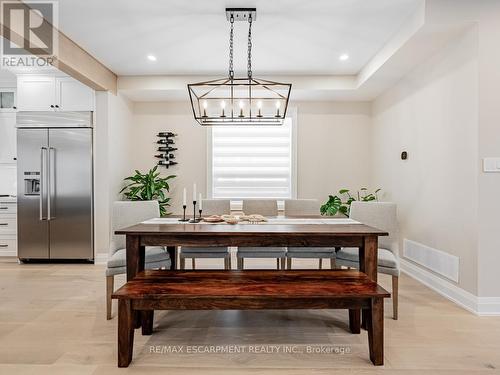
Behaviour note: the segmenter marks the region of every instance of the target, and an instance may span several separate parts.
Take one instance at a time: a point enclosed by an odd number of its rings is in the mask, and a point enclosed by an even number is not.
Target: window
[[[294,197],[294,162],[293,123],[292,118],[287,118],[282,126],[228,126],[212,127],[211,132],[211,174],[209,184],[213,198],[239,199],[256,198],[272,198],[285,199]]]

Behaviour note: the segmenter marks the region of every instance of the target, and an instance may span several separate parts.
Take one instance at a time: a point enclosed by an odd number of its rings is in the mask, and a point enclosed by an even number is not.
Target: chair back
[[[222,199],[203,199],[202,202],[203,213],[202,211],[203,216],[217,215],[230,214],[230,200]]]
[[[317,199],[288,199],[284,201],[285,216],[313,215],[320,215],[320,205]]]
[[[254,200],[243,200],[242,210],[246,215],[255,214],[259,214],[265,216],[278,216],[278,206],[276,200],[264,200],[256,199]]]
[[[159,202],[155,200],[153,201],[117,201],[113,203],[112,214],[112,229],[110,251],[110,255],[114,254],[117,250],[125,248],[126,244],[126,239],[124,235],[114,235],[115,230],[122,229],[126,227],[134,225],[146,220],[160,217]]]
[[[399,238],[399,232],[397,218],[397,206],[395,203],[385,202],[361,202],[355,201],[351,203],[350,216],[352,219],[381,230],[387,231],[390,236],[382,236],[378,237],[379,247],[389,250],[398,256]]]

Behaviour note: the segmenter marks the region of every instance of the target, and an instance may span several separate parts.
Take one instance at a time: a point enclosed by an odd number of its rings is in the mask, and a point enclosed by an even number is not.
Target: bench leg
[[[142,322],[141,327],[142,325],[142,335],[152,335],[153,331],[154,314],[154,310],[148,310],[146,311],[141,311],[141,316]]]
[[[287,258],[286,260],[287,264],[287,269],[290,270],[292,269],[292,258],[288,257]]]
[[[120,299],[118,302],[118,367],[128,367],[132,359],[134,334],[134,321],[133,316],[134,316],[130,300],[126,300]]]
[[[370,358],[374,365],[384,365],[384,333],[383,310],[383,298],[372,298],[371,307],[368,311],[369,312],[366,316],[367,322]]]
[[[358,334],[360,333],[360,329],[361,323],[360,316],[361,314],[359,309],[349,309],[349,328],[352,334]]]

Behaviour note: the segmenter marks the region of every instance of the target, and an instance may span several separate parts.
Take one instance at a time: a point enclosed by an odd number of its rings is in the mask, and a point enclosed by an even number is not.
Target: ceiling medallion
[[[220,79],[203,82],[188,84],[188,89],[194,117],[199,124],[204,126],[223,125],[282,125],[287,111],[291,88],[291,84],[282,83],[256,78],[252,74],[252,24],[256,19],[256,8],[226,8],[226,18],[230,22],[229,63],[228,77]],[[244,21],[249,23],[248,36],[247,76],[239,78],[234,76],[233,63],[233,33],[235,21]]]

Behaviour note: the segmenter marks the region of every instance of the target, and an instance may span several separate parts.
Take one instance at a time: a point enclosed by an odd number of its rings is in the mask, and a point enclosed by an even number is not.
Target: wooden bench
[[[119,300],[118,325],[118,367],[128,367],[132,359],[134,332],[140,314],[142,317],[143,334],[152,334],[153,310],[236,310],[259,309],[349,309],[349,324],[351,332],[360,333],[360,308],[366,312],[370,359],[376,365],[383,365],[383,298],[391,297],[389,293],[372,281],[363,273],[352,270],[305,271],[269,271],[265,270],[247,271],[159,271],[147,270],[142,272],[115,292],[112,297]]]

